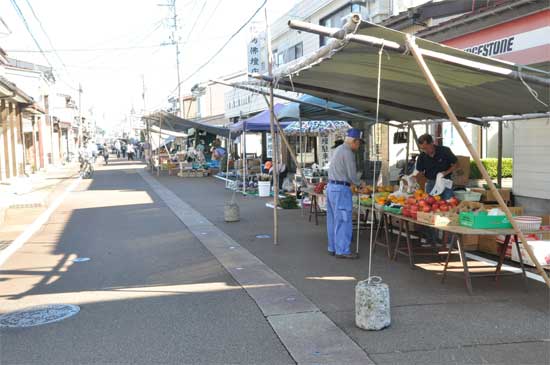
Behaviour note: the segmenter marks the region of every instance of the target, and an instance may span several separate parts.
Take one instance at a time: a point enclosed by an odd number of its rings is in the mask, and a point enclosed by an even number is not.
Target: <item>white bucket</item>
[[[390,297],[388,285],[383,283],[379,277],[372,277],[370,283],[366,279],[357,283],[355,291],[355,300],[356,326],[362,329],[369,330],[380,330],[389,326],[391,322],[390,305]]]
[[[258,184],[258,188],[259,196],[262,197],[270,197],[271,183],[270,181],[259,181]]]

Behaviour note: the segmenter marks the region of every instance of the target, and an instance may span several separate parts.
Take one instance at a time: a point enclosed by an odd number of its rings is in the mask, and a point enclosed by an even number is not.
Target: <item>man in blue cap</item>
[[[329,182],[327,188],[327,216],[328,250],[329,254],[341,258],[353,259],[358,258],[358,253],[351,253],[352,229],[352,199],[351,184],[360,185],[361,182],[357,175],[355,155],[363,142],[362,137],[362,131],[358,129],[353,128],[348,131],[343,144],[337,147],[334,152],[330,162],[329,173]]]

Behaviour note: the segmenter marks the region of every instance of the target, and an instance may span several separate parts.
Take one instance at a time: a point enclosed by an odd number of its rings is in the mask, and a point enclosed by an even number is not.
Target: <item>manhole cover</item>
[[[76,258],[71,261],[78,263],[81,262],[86,262],[90,260],[90,258],[88,257],[79,257],[81,258]]]
[[[256,238],[261,239],[266,239],[271,238],[271,235],[267,234],[260,234],[256,235]]]
[[[22,310],[9,313],[0,316],[0,328],[23,328],[57,322],[70,317],[76,314],[80,311],[80,307],[68,304],[52,304],[54,305],[49,305],[33,307]]]

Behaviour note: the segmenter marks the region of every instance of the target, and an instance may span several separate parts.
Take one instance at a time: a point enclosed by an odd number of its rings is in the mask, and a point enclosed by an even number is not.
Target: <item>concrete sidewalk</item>
[[[115,159],[109,166],[98,166],[92,179],[83,180],[71,191],[41,230],[35,235],[3,265],[0,271],[0,314],[43,304],[66,303],[81,306],[77,315],[60,322],[28,328],[0,328],[0,364],[287,364],[295,363],[255,303],[243,289],[134,170],[144,165]],[[90,261],[79,263],[73,260],[78,257],[88,257]]]
[[[373,273],[382,277],[390,286],[392,306],[392,327],[378,332],[368,332],[357,329],[354,324],[354,288],[356,283],[367,276],[368,251],[366,234],[361,243],[361,260],[338,260],[326,254],[326,238],[324,222],[318,226],[308,222],[300,210],[280,211],[280,245],[274,246],[271,239],[256,238],[260,234],[272,234],[272,210],[265,207],[266,200],[238,195],[236,199],[241,209],[241,222],[228,224],[223,221],[223,202],[231,198],[231,192],[224,189],[224,183],[212,178],[190,179],[162,176],[157,180],[196,210],[301,292],[351,338],[356,343],[361,346],[376,363],[480,363],[541,364],[550,362],[549,290],[538,282],[529,279],[529,293],[524,292],[522,277],[502,277],[497,285],[491,278],[473,278],[474,296],[468,296],[461,276],[449,277],[444,285],[440,283],[441,263],[425,261],[411,271],[405,257],[396,262],[389,261],[382,250],[378,249],[373,260]]]
[[[62,166],[52,167],[46,172],[38,172],[27,177],[14,179],[11,184],[0,184],[0,251],[8,246],[17,237],[24,231],[26,227],[48,208],[52,201],[63,192],[66,186],[78,176],[79,168],[78,163],[73,163]]]

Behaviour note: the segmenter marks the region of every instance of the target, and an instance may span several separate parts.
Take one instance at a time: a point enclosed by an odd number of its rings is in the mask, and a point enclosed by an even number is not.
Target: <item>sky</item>
[[[172,20],[170,8],[159,4],[167,4],[169,0],[0,0],[0,17],[10,30],[5,29],[0,22],[0,47],[6,51],[9,57],[54,67],[60,90],[78,96],[78,84],[82,85],[83,93],[82,97],[83,109],[92,109],[100,125],[104,128],[115,125],[134,109],[140,113],[144,108],[149,111],[167,106],[168,95],[177,95],[177,80],[175,47],[161,44],[170,42]],[[180,44],[180,71],[182,80],[189,78],[182,86],[182,95],[187,94],[195,83],[246,69],[246,45],[250,37],[249,26],[245,27],[207,67],[194,75],[195,70],[210,58],[259,7],[265,0],[176,0],[178,19],[177,37]],[[270,23],[290,10],[297,0],[267,0],[268,15]],[[14,4],[18,6],[33,34],[45,55],[41,53],[26,28]],[[265,16],[263,9],[254,20],[263,20]],[[145,85],[145,106],[142,98],[143,80]]]

